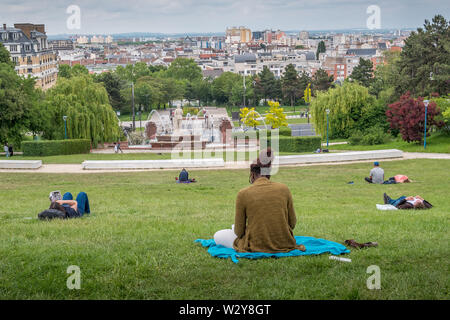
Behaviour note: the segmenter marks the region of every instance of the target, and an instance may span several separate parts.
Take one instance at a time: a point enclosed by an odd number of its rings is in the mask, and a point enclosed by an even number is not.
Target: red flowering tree
[[[391,128],[398,130],[402,135],[402,140],[409,142],[419,142],[423,141],[425,121],[425,107],[422,96],[416,99],[412,98],[409,91],[402,96],[399,101],[389,105],[386,114]],[[427,136],[432,125],[440,125],[435,120],[435,118],[440,112],[435,102],[431,101],[430,102],[427,109]]]

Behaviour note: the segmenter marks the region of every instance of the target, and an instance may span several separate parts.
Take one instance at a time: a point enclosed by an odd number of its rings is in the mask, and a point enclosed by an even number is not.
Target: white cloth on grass
[[[389,210],[397,210],[399,209],[394,206],[390,204],[386,204],[382,205],[380,204],[376,204],[376,208],[379,210],[384,210],[382,211]]]

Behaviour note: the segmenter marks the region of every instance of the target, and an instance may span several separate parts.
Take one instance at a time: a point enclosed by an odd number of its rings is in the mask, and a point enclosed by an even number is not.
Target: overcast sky
[[[76,33],[81,34],[102,34],[136,32],[186,33],[193,32],[224,32],[228,26],[247,26],[253,31],[267,29],[296,30],[312,30],[366,28],[366,22],[369,16],[366,11],[370,5],[378,5],[381,10],[381,28],[416,28],[423,25],[425,19],[431,20],[434,15],[441,14],[448,20],[450,16],[450,0],[292,0],[121,0],[0,0],[0,24],[5,23],[9,26],[19,22],[44,23],[48,34]],[[81,11],[81,28],[77,30],[69,30],[66,23],[70,15],[65,12],[70,5],[77,5]]]

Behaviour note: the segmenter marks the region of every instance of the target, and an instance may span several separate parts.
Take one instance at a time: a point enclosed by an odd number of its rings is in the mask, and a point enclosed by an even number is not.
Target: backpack
[[[67,218],[65,213],[62,211],[54,209],[48,209],[43,211],[38,214],[38,219],[43,220],[49,220],[57,218],[61,219],[65,219]]]

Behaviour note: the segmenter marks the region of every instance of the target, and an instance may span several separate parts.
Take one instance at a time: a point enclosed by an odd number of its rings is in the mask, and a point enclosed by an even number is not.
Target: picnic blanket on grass
[[[204,247],[208,247],[208,252],[211,256],[219,258],[231,258],[234,263],[238,263],[239,262],[238,258],[258,259],[263,258],[274,258],[289,257],[307,255],[317,255],[325,253],[329,253],[334,255],[338,255],[351,252],[344,245],[331,241],[312,237],[300,236],[295,236],[297,245],[304,245],[306,249],[304,252],[296,249],[289,252],[283,253],[244,252],[237,252],[236,250],[219,245],[217,245],[213,239],[206,240],[200,239],[195,240],[194,242],[199,243]]]

